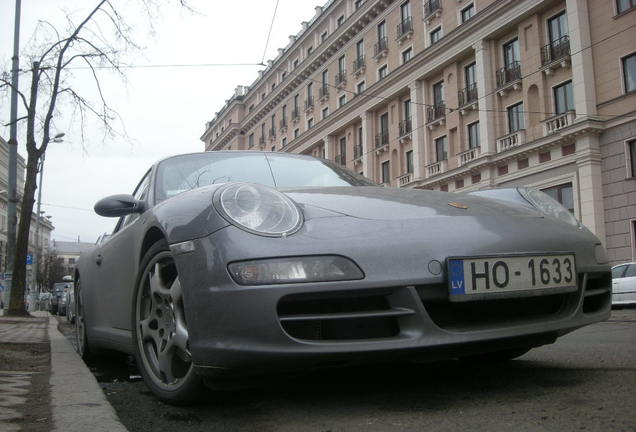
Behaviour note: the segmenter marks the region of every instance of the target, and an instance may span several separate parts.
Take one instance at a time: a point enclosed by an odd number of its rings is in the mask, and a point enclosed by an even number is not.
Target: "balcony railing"
[[[441,10],[441,0],[428,0],[424,5],[424,18],[427,18],[432,15]]]
[[[319,88],[319,97],[321,101],[327,100],[329,97],[329,87],[325,85]]]
[[[412,19],[411,17],[407,17],[401,22],[397,25],[397,40],[399,41],[407,37],[413,33],[413,28]]]
[[[404,120],[399,123],[399,136],[402,137],[412,132],[412,123],[410,118]]]
[[[526,131],[523,129],[521,129],[497,139],[497,152],[503,152],[518,146],[525,144],[526,136]]]
[[[314,105],[314,101],[313,96],[308,96],[305,102],[305,111],[309,111],[313,110]]]
[[[447,160],[441,160],[443,161],[436,162],[431,164],[426,167],[427,177],[431,177],[436,175],[441,174],[447,171]]]
[[[385,131],[378,134],[375,137],[375,149],[380,148],[385,146],[389,144],[389,136],[387,131]]]
[[[335,83],[336,87],[340,87],[346,84],[346,71],[343,69],[338,72],[335,77]]]
[[[427,122],[431,122],[435,121],[444,117],[446,112],[445,103],[442,101],[433,106],[428,108],[427,111]]]
[[[362,157],[363,155],[363,149],[362,144],[358,144],[354,146],[354,159],[358,159]]]
[[[474,160],[479,156],[480,152],[480,147],[475,147],[467,150],[463,152],[458,155],[459,166],[462,166]]]
[[[566,35],[555,41],[541,48],[541,56],[542,66],[546,66],[552,63],[560,60],[570,55],[570,44],[569,37],[570,36]]]
[[[335,156],[335,162],[340,165],[346,165],[346,154],[339,154]]]
[[[406,173],[397,178],[399,187],[402,187],[412,182],[412,173]]]
[[[374,57],[379,57],[386,54],[388,51],[388,38],[386,37],[382,37],[384,38],[380,38],[376,44],[374,44]]]
[[[354,60],[353,65],[353,70],[354,74],[358,74],[362,72],[366,66],[366,63],[365,56],[363,55]]]
[[[458,92],[458,101],[460,107],[470,104],[478,100],[477,83],[472,83],[467,87]]]
[[[574,122],[575,116],[575,111],[570,110],[562,114],[557,115],[543,121],[542,124],[543,124],[544,136],[547,136],[553,134],[562,129],[570,125]]]
[[[300,117],[300,111],[298,107],[294,107],[296,108],[293,108],[291,113],[291,117],[293,121],[297,121]]]
[[[496,82],[498,88],[521,79],[521,67],[519,61],[515,61],[496,71]]]

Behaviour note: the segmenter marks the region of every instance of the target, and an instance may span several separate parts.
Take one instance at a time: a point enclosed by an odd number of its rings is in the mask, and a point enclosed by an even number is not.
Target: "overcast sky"
[[[123,118],[125,130],[130,139],[105,139],[101,130],[95,124],[86,128],[83,147],[79,129],[70,125],[71,113],[69,107],[61,107],[64,118],[56,124],[57,132],[65,132],[64,143],[51,143],[46,155],[42,207],[51,218],[55,228],[52,238],[62,241],[94,241],[102,232],[111,232],[116,220],[97,216],[92,210],[94,203],[104,196],[120,193],[131,193],[137,182],[154,161],[170,155],[205,150],[199,138],[204,131],[204,126],[231,96],[236,85],[250,85],[262,67],[252,66],[228,67],[187,67],[141,68],[126,70],[126,84],[114,75],[104,80],[104,89],[110,104]],[[146,65],[221,63],[260,63],[276,0],[241,0],[228,2],[219,0],[188,0],[197,13],[185,11],[176,6],[163,6],[154,22],[155,37],[143,35],[136,40],[144,46],[143,56],[129,59],[133,64]],[[26,68],[26,47],[33,38],[38,20],[47,21],[62,28],[67,12],[78,20],[86,13],[85,7],[98,2],[86,0],[22,0],[21,35],[21,67]],[[308,21],[314,16],[314,6],[323,4],[324,0],[280,0],[265,60],[275,58],[278,48],[288,45],[288,35],[299,33],[302,21]],[[0,68],[4,71],[10,70],[13,36],[14,0],[0,0],[1,7],[0,20]],[[9,97],[0,99],[0,118],[3,125],[9,121]],[[83,70],[74,73],[79,87],[91,83]],[[19,134],[19,153],[26,158],[23,129]],[[126,16],[133,25],[138,18],[140,29],[147,29],[145,18]],[[10,128],[1,125],[0,135],[8,141]],[[111,0],[114,5],[128,5],[130,0]],[[25,88],[28,75],[23,75],[20,87]]]

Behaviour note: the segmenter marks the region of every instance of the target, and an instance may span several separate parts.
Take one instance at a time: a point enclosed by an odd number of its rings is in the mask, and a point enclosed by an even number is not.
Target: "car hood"
[[[335,187],[331,188],[320,188],[287,190],[283,191],[300,205],[316,207],[352,217],[375,220],[403,220],[427,218],[467,216],[476,217],[498,216],[535,217],[543,217],[540,213],[530,206],[526,206],[494,199],[459,193],[452,193],[412,189],[399,189],[379,187]]]

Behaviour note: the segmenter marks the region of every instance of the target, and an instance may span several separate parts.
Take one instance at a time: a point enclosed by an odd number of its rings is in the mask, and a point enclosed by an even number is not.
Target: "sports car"
[[[425,361],[452,358],[511,359],[583,326],[609,318],[611,302],[611,273],[602,243],[567,210],[543,192],[522,188],[484,190],[470,194],[382,187],[330,161],[307,156],[278,153],[239,151],[186,154],[160,160],[144,175],[132,195],[114,195],[98,201],[94,211],[103,216],[119,218],[111,237],[78,258],[75,276],[77,350],[84,357],[107,348],[133,353],[147,386],[160,398],[171,403],[186,403],[194,400],[205,385],[215,388],[283,373],[296,373],[319,368],[388,361]]]

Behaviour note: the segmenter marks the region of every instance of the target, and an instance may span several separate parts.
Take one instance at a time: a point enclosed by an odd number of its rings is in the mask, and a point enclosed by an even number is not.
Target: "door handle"
[[[95,261],[97,265],[101,265],[103,258],[101,254],[98,254],[96,257]]]

